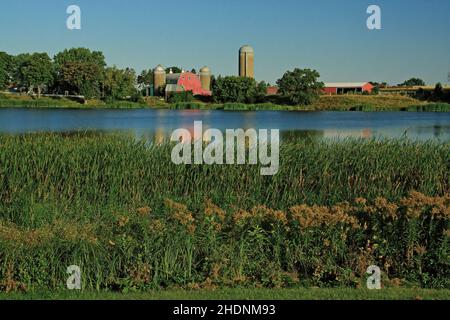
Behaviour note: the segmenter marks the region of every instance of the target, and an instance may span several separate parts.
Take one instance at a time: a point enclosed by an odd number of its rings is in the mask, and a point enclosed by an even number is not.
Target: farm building
[[[362,92],[366,92],[371,93],[374,87],[370,82],[356,82],[354,83],[325,83],[324,87],[323,92],[327,94],[341,94]]]
[[[162,66],[158,65],[154,70],[154,80],[155,90],[165,86],[165,95],[167,95],[176,92],[190,91],[195,95],[208,96],[212,95],[210,88],[211,82],[211,76],[209,68],[205,67],[201,68],[200,75],[195,74],[191,72],[182,71],[182,73],[172,73],[172,70],[167,74]]]

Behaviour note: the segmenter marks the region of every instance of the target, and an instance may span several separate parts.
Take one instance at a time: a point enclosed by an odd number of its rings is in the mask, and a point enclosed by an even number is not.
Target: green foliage
[[[181,110],[197,110],[204,109],[204,105],[200,103],[194,102],[175,102],[177,103],[173,103],[170,105],[170,109]]]
[[[137,78],[137,83],[140,84],[148,86],[152,84],[153,84],[154,78],[153,72],[150,68],[149,70],[143,70],[139,76]]]
[[[69,62],[82,62],[88,64],[92,64],[97,65],[102,68],[106,66],[105,58],[102,52],[98,51],[92,51],[86,48],[70,48],[72,49],[67,49],[55,55],[54,60],[55,64],[59,67],[61,67],[65,64]]]
[[[407,111],[418,112],[450,112],[450,104],[446,103],[430,103],[428,104],[416,106],[412,106],[407,108]]]
[[[375,263],[383,269],[383,284],[398,283],[440,288],[449,286],[448,256],[449,238],[448,232],[449,180],[448,144],[401,141],[348,140],[339,142],[317,142],[306,140],[283,143],[280,150],[281,170],[275,177],[260,177],[258,166],[240,165],[218,166],[176,166],[170,161],[171,145],[157,145],[117,135],[89,133],[40,134],[16,136],[0,135],[0,290],[37,289],[56,290],[65,288],[67,266],[75,264],[82,268],[84,290],[147,290],[153,288],[180,287],[186,288],[247,287],[337,286],[354,287],[364,283],[366,267]]]
[[[67,91],[72,94],[83,95],[89,98],[99,97],[100,93],[100,73],[103,77],[102,71],[98,65],[76,61],[72,62],[67,62],[58,70],[59,78],[59,85],[61,90],[65,92]]]
[[[255,79],[246,77],[237,77],[233,76],[223,77],[220,76],[212,82],[212,89],[214,101],[216,102],[251,103],[260,102],[264,97],[266,93],[266,85],[264,82],[258,83]]]
[[[371,81],[370,83],[374,86],[380,88],[385,88],[389,85],[388,84],[387,82],[381,82]]]
[[[59,53],[54,58],[55,65],[58,76],[58,89],[63,92],[68,91],[73,94],[83,95],[87,98],[100,97],[101,82],[104,76],[104,69],[106,65],[103,53],[96,51],[91,52],[89,49],[83,48],[73,48]]]
[[[85,108],[85,106],[75,101],[63,98],[52,98],[28,99],[24,100],[18,99],[13,99],[7,98],[5,99],[0,96],[0,107],[13,107],[36,108],[68,108],[66,107],[73,108]]]
[[[176,66],[174,66],[166,68],[166,74],[169,74],[171,70],[174,73],[182,73],[182,69],[181,68]]]
[[[8,85],[11,79],[12,59],[12,57],[8,54],[4,52],[0,52],[0,89],[5,89]]]
[[[408,80],[407,80],[397,86],[425,86],[425,82],[422,79],[418,78],[412,78]]]
[[[43,86],[47,86],[51,84],[53,80],[53,67],[52,62],[49,56],[45,53],[34,53],[24,60],[20,67],[20,71],[24,86],[25,85],[28,87],[38,87],[38,95],[40,95],[41,90]]]
[[[18,87],[22,88],[25,86],[22,72],[21,71],[22,66],[28,61],[29,61],[31,55],[29,54],[20,54],[16,56],[12,56],[11,64],[11,68],[10,72],[11,72],[12,83],[17,85]]]
[[[143,70],[139,76],[137,78],[137,82],[141,87],[145,87],[145,96],[148,97],[150,93],[149,90],[149,86],[153,85],[154,79],[154,75],[152,70],[150,69],[148,70]]]
[[[104,78],[102,81],[104,92],[106,96],[113,100],[124,100],[136,94],[136,90],[135,85],[136,75],[134,70],[128,68],[123,70],[113,67],[106,68]]]
[[[136,300],[144,301],[179,300],[247,300],[348,300],[407,300],[412,301],[417,299],[442,301],[449,300],[450,294],[450,289],[429,289],[400,287],[396,287],[387,283],[388,286],[383,288],[383,290],[369,290],[364,287],[359,289],[351,288],[316,288],[312,289],[308,287],[284,288],[244,288],[240,287],[232,288],[217,288],[213,290],[206,288],[199,290],[182,289],[178,288],[161,290],[156,289],[152,290],[138,291],[123,290],[126,292],[108,291],[99,291],[87,290],[81,291],[71,290],[52,291],[44,289],[28,292],[16,292],[0,293],[0,300],[47,300],[51,301],[60,300]]]
[[[445,97],[445,95],[442,84],[441,83],[437,83],[433,92],[433,99],[436,101],[443,101]]]
[[[416,143],[405,141],[376,141],[352,140],[337,142],[300,141],[293,143],[286,142],[281,145],[280,172],[269,179],[260,175],[258,166],[229,165],[225,166],[177,166],[172,164],[170,157],[170,146],[148,149],[142,147],[132,139],[118,137],[114,135],[80,134],[70,136],[59,134],[27,135],[17,137],[1,135],[0,157],[1,161],[0,183],[3,196],[8,194],[8,190],[26,194],[32,191],[49,198],[71,199],[81,204],[86,201],[104,205],[111,199],[124,200],[119,203],[129,204],[135,199],[145,199],[151,206],[154,200],[169,197],[182,199],[187,193],[191,195],[189,205],[207,196],[222,204],[251,205],[263,204],[277,208],[303,203],[314,204],[333,204],[363,196],[373,201],[379,195],[393,202],[404,196],[412,189],[432,196],[444,194],[449,191],[449,179],[448,144]],[[98,172],[100,179],[93,175],[85,175],[84,172]],[[45,175],[41,176],[37,172],[40,167]],[[100,158],[93,162],[92,155]],[[302,177],[300,181],[291,177]],[[192,184],[193,178],[199,185]],[[172,177],[167,180],[160,177]],[[68,169],[72,174],[66,175]]]
[[[375,86],[372,91],[371,94],[374,95],[378,95],[380,92],[380,88],[379,86]]]
[[[194,97],[192,92],[190,91],[185,91],[181,92],[177,92],[171,93],[168,97],[167,101],[170,103],[174,103],[175,104],[179,103],[190,102],[194,101]]]
[[[441,83],[437,83],[435,86],[434,90],[425,90],[421,87],[415,94],[415,98],[421,100],[435,102],[443,102],[450,103],[450,90],[444,90],[444,89]]]
[[[316,70],[306,69],[299,69],[297,68],[292,71],[287,71],[282,78],[277,81],[277,86],[278,84],[280,94],[288,97],[292,105],[309,105],[315,102],[319,98],[320,92],[324,85],[323,83],[318,81],[320,74]]]

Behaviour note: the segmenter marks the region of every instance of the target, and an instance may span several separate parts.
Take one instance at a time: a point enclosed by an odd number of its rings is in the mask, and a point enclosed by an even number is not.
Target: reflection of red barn
[[[173,92],[177,92],[190,91],[195,95],[208,96],[212,95],[211,91],[202,89],[201,81],[199,76],[193,73],[189,72],[182,72],[184,73],[171,74],[167,74],[166,79],[166,94]]]
[[[357,83],[325,83],[325,88],[324,86],[323,92],[327,94],[342,94],[360,92],[360,93],[365,92],[371,93],[374,87],[371,83],[367,82],[361,82]]]

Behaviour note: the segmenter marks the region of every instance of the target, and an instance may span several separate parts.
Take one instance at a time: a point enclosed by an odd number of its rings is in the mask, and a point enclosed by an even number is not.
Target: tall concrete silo
[[[166,72],[162,65],[158,65],[154,70],[154,88],[155,94],[158,94],[160,90],[160,88],[164,87],[166,84]]]
[[[205,90],[210,91],[211,89],[211,72],[209,68],[205,66],[200,69],[200,78],[202,89]]]
[[[244,45],[246,46],[241,47],[239,51],[239,76],[241,77],[245,77],[254,78],[254,49],[248,45]]]

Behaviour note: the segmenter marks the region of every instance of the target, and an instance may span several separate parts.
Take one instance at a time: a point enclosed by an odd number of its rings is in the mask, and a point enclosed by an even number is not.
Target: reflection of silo
[[[154,70],[154,89],[156,94],[158,94],[160,89],[161,88],[165,86],[166,82],[166,73],[164,68],[160,65],[158,65]]]
[[[239,49],[239,76],[241,77],[245,77],[254,78],[254,49],[251,47],[247,45],[244,46]]]
[[[209,68],[205,66],[200,69],[200,78],[202,89],[205,90],[210,91],[211,89],[211,73]]]

